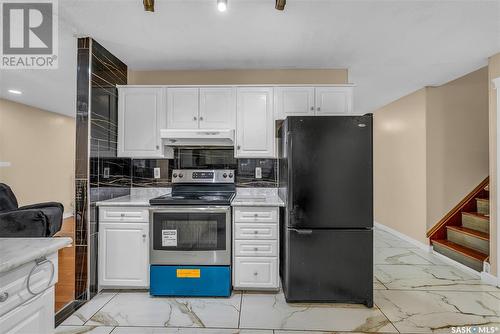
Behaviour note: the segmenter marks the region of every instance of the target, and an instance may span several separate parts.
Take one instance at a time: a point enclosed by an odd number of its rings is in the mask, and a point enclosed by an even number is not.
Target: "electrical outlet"
[[[258,179],[262,179],[262,168],[260,167],[256,167],[255,170],[255,178]]]
[[[154,177],[155,179],[159,179],[160,177],[160,171],[161,171],[159,167],[155,167],[157,168],[154,168]]]
[[[109,167],[105,167],[103,171],[103,177],[104,179],[108,179],[110,176],[110,169]]]

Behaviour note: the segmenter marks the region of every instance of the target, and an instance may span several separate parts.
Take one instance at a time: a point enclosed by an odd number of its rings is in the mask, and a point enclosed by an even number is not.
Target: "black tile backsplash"
[[[132,187],[169,187],[170,183],[173,166],[174,161],[166,159],[132,159]],[[160,178],[154,178],[154,168],[160,168]]]
[[[234,169],[236,177],[235,182],[238,187],[277,187],[277,159],[235,159],[233,149],[214,149],[180,148],[175,150],[174,155],[174,159],[132,159],[132,187],[167,187],[171,186],[171,181],[172,169]],[[262,179],[255,178],[255,168],[259,166],[262,170]],[[160,179],[154,179],[154,168],[160,167]]]

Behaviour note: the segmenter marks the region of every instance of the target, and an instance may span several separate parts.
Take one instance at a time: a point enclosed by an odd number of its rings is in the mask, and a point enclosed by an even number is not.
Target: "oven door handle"
[[[157,207],[150,207],[149,211],[152,213],[160,213],[164,212],[171,213],[185,213],[196,212],[217,213],[225,213],[230,211],[231,206],[207,206],[205,207],[201,206],[197,207],[177,206],[160,207],[156,206]]]

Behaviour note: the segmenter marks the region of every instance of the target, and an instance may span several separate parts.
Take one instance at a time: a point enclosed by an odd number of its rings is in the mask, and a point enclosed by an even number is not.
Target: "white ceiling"
[[[216,10],[215,0],[156,0],[156,13],[143,12],[141,0],[60,0],[60,17],[66,26],[59,31],[69,37],[74,33],[91,36],[133,69],[211,69],[316,68],[349,68],[349,81],[357,85],[355,93],[355,108],[360,112],[369,112],[408,93],[427,85],[438,85],[486,65],[488,57],[500,51],[500,1],[386,0],[347,1],[327,0],[288,0],[285,12],[274,11],[274,0],[229,0],[228,11],[222,14]],[[75,83],[75,43],[62,37],[59,61],[64,64],[59,71],[8,73],[2,72],[0,95],[5,97],[4,88],[17,85],[28,92],[21,97],[25,102],[53,111],[74,115]]]

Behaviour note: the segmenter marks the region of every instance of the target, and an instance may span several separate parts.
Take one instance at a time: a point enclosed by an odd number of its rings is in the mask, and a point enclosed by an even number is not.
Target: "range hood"
[[[234,146],[234,129],[160,129],[160,136],[164,146]]]

